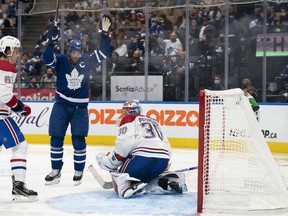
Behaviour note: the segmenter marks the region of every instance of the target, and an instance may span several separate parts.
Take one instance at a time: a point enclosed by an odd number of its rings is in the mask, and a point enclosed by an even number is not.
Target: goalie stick
[[[103,187],[105,189],[109,189],[113,188],[112,182],[105,181],[99,174],[93,165],[90,165],[88,168],[93,177],[95,178],[102,188]]]
[[[106,181],[102,178],[93,165],[90,165],[88,168],[88,169],[92,175],[100,185],[102,187],[105,189],[109,189],[113,188],[113,183],[108,181]],[[194,166],[194,167],[185,168],[185,169],[176,170],[175,172],[182,172],[189,171],[193,170],[198,169],[198,166]]]
[[[184,172],[193,170],[198,169],[198,166],[193,166],[195,167],[184,168],[184,169],[177,170],[174,172]]]

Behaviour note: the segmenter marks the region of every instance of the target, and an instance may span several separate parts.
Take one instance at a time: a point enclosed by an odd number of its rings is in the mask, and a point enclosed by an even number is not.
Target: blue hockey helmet
[[[71,40],[68,46],[68,52],[75,51],[83,52],[83,43],[79,40]]]
[[[133,100],[129,100],[124,103],[122,109],[123,116],[126,116],[132,114],[141,114],[142,110],[141,106],[140,105],[139,100],[131,99]]]

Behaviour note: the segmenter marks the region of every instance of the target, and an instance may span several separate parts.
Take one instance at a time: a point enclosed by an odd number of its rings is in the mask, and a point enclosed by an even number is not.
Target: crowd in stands
[[[144,74],[144,59],[145,55],[149,56],[148,70],[150,75],[163,75],[164,85],[164,100],[183,100],[184,94],[185,52],[189,52],[190,59],[189,66],[189,91],[198,94],[197,90],[204,88],[223,87],[224,67],[224,49],[225,16],[223,8],[217,6],[191,8],[189,15],[189,50],[185,50],[185,29],[186,23],[185,8],[167,8],[151,10],[151,17],[149,17],[149,38],[148,42],[149,51],[145,50],[145,15],[142,8],[146,1],[134,0],[127,0],[125,6],[123,1],[116,1],[112,8],[122,7],[126,10],[114,10],[109,12],[113,22],[111,31],[112,51],[111,57],[107,59],[107,78],[113,75],[137,75]],[[251,82],[256,83],[259,79],[258,74],[248,72],[238,77],[240,67],[245,63],[252,60],[255,55],[256,34],[263,33],[263,26],[267,27],[267,33],[288,32],[288,3],[279,4],[270,2],[267,11],[267,20],[264,19],[262,6],[255,4],[245,5],[245,9],[236,5],[229,12],[229,71],[236,79],[229,80],[229,87],[241,87],[242,78],[246,78]],[[66,44],[73,39],[81,39],[84,45],[84,52],[91,53],[98,45],[99,38],[98,31],[98,24],[102,13],[89,11],[83,12],[78,10],[88,10],[102,7],[102,0],[87,0],[76,3],[74,9],[66,13],[65,18],[64,43]],[[35,45],[34,53],[23,53],[21,63],[21,80],[28,84],[21,87],[32,88],[54,88],[53,82],[57,81],[52,69],[43,65],[41,57],[47,38],[48,29],[54,22],[54,17],[51,17]],[[1,1],[9,5],[6,10],[2,12],[3,22],[1,26],[1,36],[9,34],[7,18],[15,16],[17,5],[16,0]],[[103,69],[101,65],[91,73],[91,82],[98,83]],[[92,93],[92,97],[97,98],[101,93],[97,87]],[[55,51],[60,53],[60,47],[55,45]],[[175,1],[175,5],[185,4],[181,1]],[[216,80],[221,80],[221,87]],[[275,94],[280,93],[275,90]]]

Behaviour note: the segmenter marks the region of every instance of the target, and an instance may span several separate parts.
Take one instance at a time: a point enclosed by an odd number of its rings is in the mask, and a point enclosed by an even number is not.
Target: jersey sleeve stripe
[[[94,52],[98,62],[100,63],[101,61],[98,55],[98,53],[96,49]]]
[[[106,58],[106,56],[103,52],[102,53],[100,49],[99,52],[103,58]]]

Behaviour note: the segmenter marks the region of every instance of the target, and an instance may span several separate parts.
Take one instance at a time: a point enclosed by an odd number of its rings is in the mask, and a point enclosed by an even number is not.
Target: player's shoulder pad
[[[16,73],[17,71],[16,72],[16,67],[13,65],[8,61],[4,60],[0,60],[0,70],[3,72],[11,72]]]
[[[129,123],[134,121],[136,117],[141,116],[143,115],[137,114],[130,114],[132,115],[128,115],[123,118],[120,123],[120,126],[125,125],[123,124]]]

